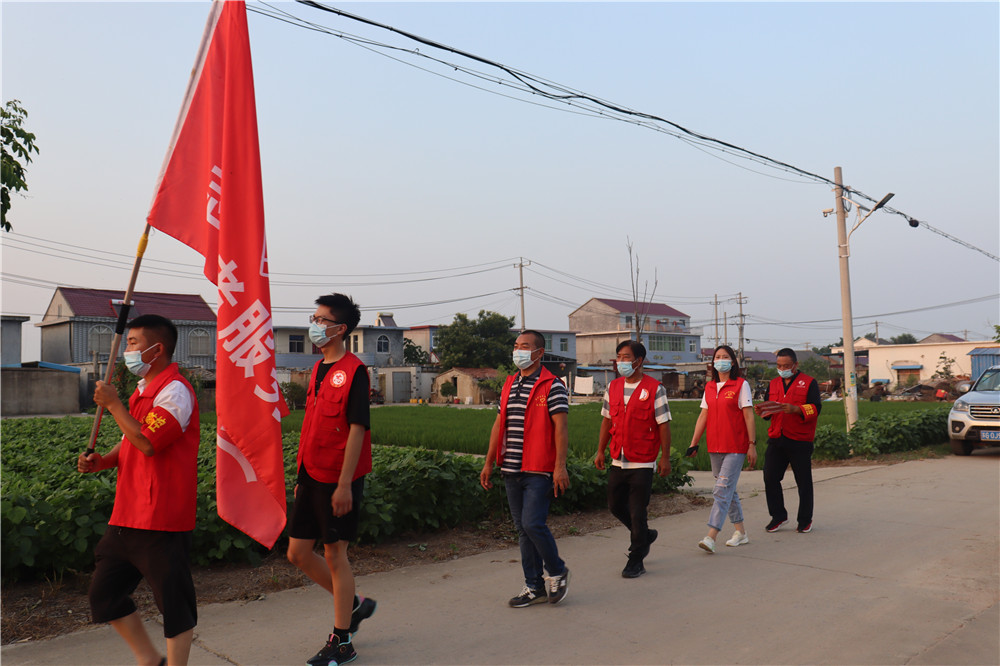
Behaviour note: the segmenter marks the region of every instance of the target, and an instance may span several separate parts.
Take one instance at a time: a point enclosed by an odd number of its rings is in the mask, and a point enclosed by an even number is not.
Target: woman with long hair
[[[733,547],[748,543],[740,500],[736,488],[743,465],[749,459],[750,470],[756,465],[756,431],[750,386],[741,375],[735,352],[729,345],[721,345],[715,349],[711,371],[712,379],[706,386],[690,447],[687,456],[695,456],[701,436],[707,431],[706,439],[713,475],[716,480],[713,492],[714,502],[708,522],[708,534],[697,545],[709,553],[715,553],[715,541],[727,516],[735,527],[734,535],[725,545]]]

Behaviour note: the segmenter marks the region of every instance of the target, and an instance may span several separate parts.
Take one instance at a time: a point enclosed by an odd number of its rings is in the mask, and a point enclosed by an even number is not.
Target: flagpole
[[[175,127],[154,191],[154,202],[165,172],[170,160],[204,65],[205,55],[209,47],[214,29],[225,3],[218,0],[213,0],[212,7],[199,49],[196,60],[182,104],[182,108]],[[125,294],[111,348],[111,352],[104,382],[111,384],[113,376],[114,368],[122,336],[125,332],[131,300],[151,226],[148,221],[142,234],[128,288]],[[98,406],[86,454],[89,455],[95,451],[96,442],[103,414],[103,408]]]
[[[104,380],[109,385],[112,381],[121,340],[126,328],[129,310],[142,259],[146,248],[150,227],[147,221],[137,249],[136,258],[127,289],[124,296],[111,346],[110,354]],[[86,452],[87,456],[95,452],[96,440],[99,432],[103,414],[103,407],[99,405],[96,414],[88,446]]]

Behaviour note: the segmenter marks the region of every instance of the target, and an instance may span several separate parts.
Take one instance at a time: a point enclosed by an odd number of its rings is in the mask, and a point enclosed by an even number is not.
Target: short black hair
[[[142,329],[152,334],[150,337],[164,346],[168,358],[172,358],[178,338],[178,332],[176,326],[168,319],[159,315],[149,314],[138,316],[127,323],[127,329]]]
[[[797,363],[797,357],[795,351],[790,348],[786,347],[778,350],[775,354],[776,357],[787,357],[792,359],[793,363]]]
[[[534,336],[535,340],[536,347],[544,349],[545,347],[545,339],[543,335],[537,331],[529,329],[520,332],[518,336],[523,335],[529,335]]]
[[[629,339],[618,344],[616,348],[616,355],[624,348],[628,347],[636,359],[646,359],[647,351],[644,345],[638,341]]]
[[[349,296],[339,293],[332,293],[334,294],[323,295],[316,299],[315,304],[328,307],[338,323],[346,325],[345,337],[353,331],[359,323],[361,316],[359,307]]]
[[[736,353],[730,345],[719,345],[713,352],[713,361],[711,369],[712,377],[712,381],[719,382],[720,380],[719,374],[714,365],[714,355],[720,350],[725,350],[729,355],[732,360],[732,366],[730,372],[730,378],[735,379],[740,377],[741,373]]]

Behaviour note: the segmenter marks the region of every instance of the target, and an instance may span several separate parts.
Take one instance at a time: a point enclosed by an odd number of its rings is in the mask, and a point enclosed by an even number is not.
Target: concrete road
[[[379,609],[354,638],[362,664],[1000,664],[1000,453],[992,450],[971,456],[909,462],[892,466],[817,469],[815,531],[800,535],[788,526],[771,535],[762,529],[768,520],[760,472],[745,472],[740,482],[751,543],[734,549],[721,545],[733,529],[725,526],[717,553],[711,556],[695,546],[705,532],[708,509],[653,520],[660,536],[646,562],[647,574],[633,581],[620,578],[628,538],[623,528],[561,539],[558,546],[572,572],[569,593],[563,604],[511,609],[505,604],[522,586],[517,550],[506,550],[359,578],[358,591],[379,600]],[[192,665],[301,664],[323,644],[333,614],[330,597],[313,586],[269,595],[261,601],[202,606]],[[109,628],[101,627],[54,639],[3,647],[3,666],[35,664],[131,664],[130,652]],[[697,474],[697,490],[710,493],[711,475]],[[793,516],[797,501],[794,490],[786,493]],[[149,622],[151,631],[163,645],[159,624]],[[785,486],[793,488],[790,471]]]

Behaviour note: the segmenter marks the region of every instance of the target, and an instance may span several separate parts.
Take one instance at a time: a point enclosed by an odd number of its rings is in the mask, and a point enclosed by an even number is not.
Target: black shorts
[[[172,638],[197,626],[197,609],[195,592],[190,566],[192,532],[170,532],[129,528],[110,525],[95,549],[96,567],[91,582],[89,592],[92,620],[96,623],[105,623],[125,617],[136,611],[136,607],[130,596],[144,577],[147,582],[163,618],[165,638]]]
[[[357,538],[361,503],[363,498],[364,475],[351,483],[352,497],[352,508],[347,514],[338,517],[333,515],[331,500],[338,484],[318,482],[304,473],[299,475],[297,491],[289,524],[289,537],[300,539],[321,539],[323,544],[331,544],[340,541],[353,541]]]

